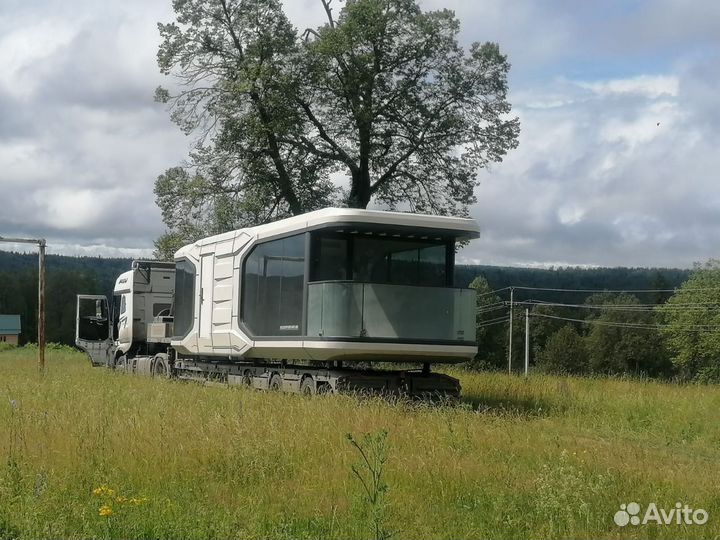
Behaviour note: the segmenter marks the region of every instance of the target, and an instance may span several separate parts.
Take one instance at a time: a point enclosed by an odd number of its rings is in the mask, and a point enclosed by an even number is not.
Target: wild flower
[[[102,517],[107,517],[112,516],[113,512],[112,508],[108,505],[102,505],[99,509],[99,515]]]
[[[107,486],[103,485],[93,490],[93,495],[98,496],[98,497],[107,495],[107,496],[111,497],[115,496],[115,491]]]

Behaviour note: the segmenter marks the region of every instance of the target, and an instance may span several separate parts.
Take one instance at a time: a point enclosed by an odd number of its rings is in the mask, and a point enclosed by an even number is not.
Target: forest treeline
[[[689,271],[678,269],[606,268],[571,268],[539,269],[474,265],[458,265],[456,269],[456,287],[467,287],[477,276],[482,276],[491,289],[500,289],[511,285],[516,286],[586,289],[627,289],[676,288],[688,278]],[[48,341],[69,344],[74,343],[75,294],[111,294],[116,277],[130,268],[130,259],[47,255],[47,309],[46,328]],[[34,342],[36,334],[37,282],[37,256],[33,254],[22,254],[0,251],[0,313],[20,314],[22,323],[21,343]],[[588,294],[567,293],[556,295],[554,299],[566,302],[584,301]],[[523,292],[517,292],[517,300],[530,297]],[[503,350],[490,355],[503,356],[506,345],[499,345]]]
[[[587,375],[630,375],[703,382],[720,382],[720,262],[712,261],[696,266],[691,272],[674,270],[598,269],[579,271],[539,271],[524,282],[516,276],[511,289],[505,281],[491,271],[474,278],[469,286],[477,291],[476,318],[478,353],[472,364],[476,369],[524,370],[526,344],[529,364],[534,369],[552,373]],[[607,279],[616,274],[619,280]]]

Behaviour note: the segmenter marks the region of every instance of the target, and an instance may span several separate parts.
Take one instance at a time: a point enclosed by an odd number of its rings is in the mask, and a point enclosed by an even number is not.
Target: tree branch
[[[322,124],[313,113],[308,103],[301,99],[297,99],[298,104],[303,108],[308,118],[318,131],[318,133],[322,139],[328,143],[339,155],[341,159],[340,160],[350,168],[352,172],[356,172],[358,170],[358,166],[354,161],[335,141],[327,132]]]
[[[334,20],[332,16],[332,10],[330,6],[332,2],[332,0],[321,0],[321,2],[327,15],[329,26],[334,29],[335,28],[335,24]]]

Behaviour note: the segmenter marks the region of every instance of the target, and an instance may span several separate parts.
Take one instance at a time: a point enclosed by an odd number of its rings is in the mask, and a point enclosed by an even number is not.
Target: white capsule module
[[[320,361],[366,361],[451,363],[465,361],[476,355],[475,328],[475,291],[454,287],[455,250],[457,242],[479,237],[478,223],[471,219],[392,212],[328,208],[262,225],[213,236],[184,247],[176,252],[174,328],[171,345],[180,356],[211,360],[216,357],[241,360],[268,359]]]

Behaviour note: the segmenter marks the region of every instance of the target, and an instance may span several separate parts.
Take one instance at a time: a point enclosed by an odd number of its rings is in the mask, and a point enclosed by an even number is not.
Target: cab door
[[[98,295],[77,295],[76,330],[75,342],[78,347],[86,351],[89,356],[93,366],[107,366],[113,357],[114,352],[113,341],[111,333],[111,321],[109,315],[109,307],[107,297]]]

